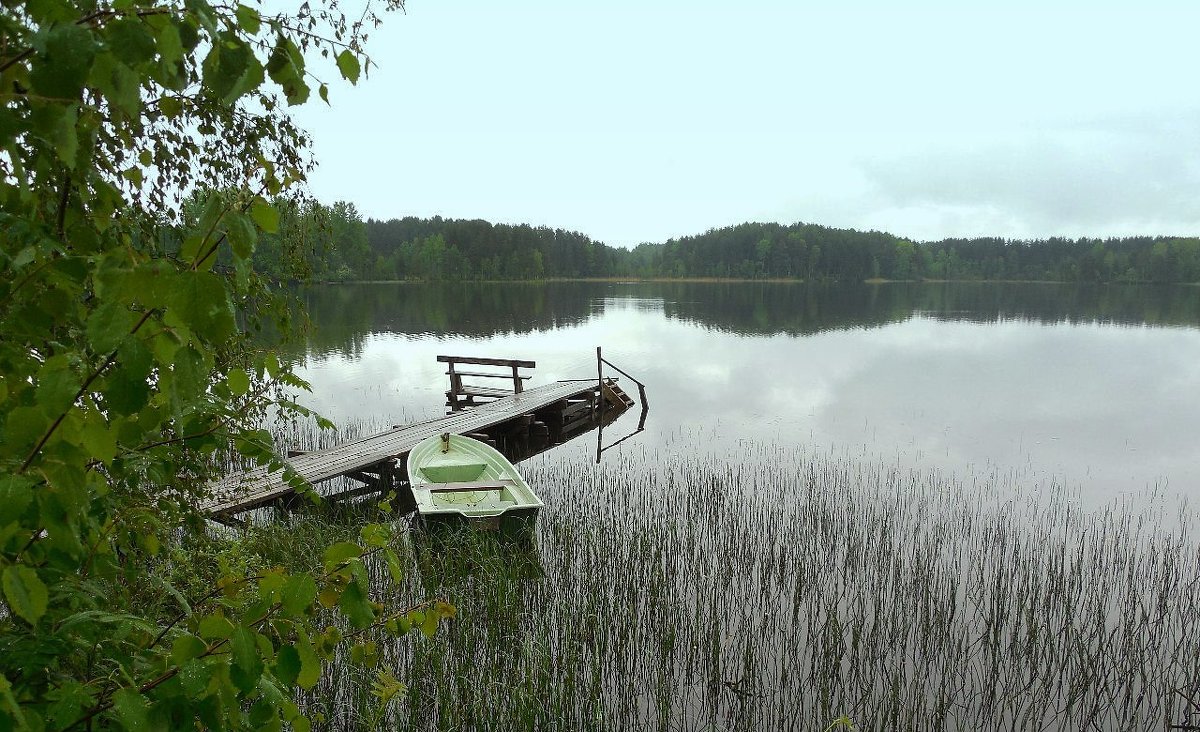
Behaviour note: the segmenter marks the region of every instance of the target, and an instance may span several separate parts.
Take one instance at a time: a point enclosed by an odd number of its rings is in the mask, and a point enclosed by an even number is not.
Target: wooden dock
[[[614,418],[632,403],[612,379],[558,382],[536,387],[524,387],[514,366],[512,373],[516,391],[507,393],[494,390],[488,394],[495,400],[465,408],[461,401],[464,389],[460,373],[454,372],[454,363],[487,363],[498,366],[502,360],[438,357],[449,364],[452,388],[447,392],[448,404],[454,411],[444,417],[397,427],[384,432],[346,442],[331,448],[292,455],[286,461],[289,467],[310,486],[339,477],[349,477],[365,485],[338,497],[385,491],[405,481],[404,460],[410,450],[424,439],[447,432],[472,435],[483,441],[524,429],[523,435],[540,426],[547,438],[544,448],[569,437],[569,432],[586,417],[591,425]],[[297,491],[286,481],[283,469],[269,472],[264,468],[257,468],[214,482],[210,496],[201,509],[214,520],[232,522],[239,513],[291,500]],[[532,367],[533,362],[504,361],[502,365]],[[552,434],[547,422],[557,431]]]

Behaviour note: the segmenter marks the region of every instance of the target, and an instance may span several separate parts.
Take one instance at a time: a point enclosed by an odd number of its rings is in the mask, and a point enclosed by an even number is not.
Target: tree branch
[[[88,392],[91,385],[116,359],[117,352],[115,348],[105,359],[88,377],[80,387],[66,409],[60,414],[30,453],[17,471],[17,474],[24,473],[61,424],[66,417],[75,406],[75,402]],[[147,310],[139,321],[130,331],[130,335],[136,334],[139,329],[149,320],[153,310]]]

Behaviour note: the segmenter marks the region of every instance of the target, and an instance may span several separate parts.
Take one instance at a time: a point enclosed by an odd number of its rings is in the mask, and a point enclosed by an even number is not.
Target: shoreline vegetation
[[[744,284],[834,284],[826,281],[810,281],[798,278],[685,277],[637,277],[602,276],[598,277],[561,277],[534,279],[473,279],[459,282],[474,284],[538,284],[561,283],[610,283],[614,284],[631,283]],[[984,284],[1007,285],[1068,285],[1081,283],[1057,279],[902,279],[868,278],[858,283],[870,285],[911,284]],[[444,280],[406,279],[355,279],[341,280],[331,279],[312,282],[320,285],[425,284],[436,282],[449,282]],[[1200,282],[1172,282],[1158,283],[1150,281],[1103,281],[1086,283],[1098,285],[1148,285],[1161,284],[1177,286],[1200,286]]]
[[[495,224],[486,221],[412,217],[382,221],[362,218],[353,204],[340,202],[330,206],[310,201],[282,203],[281,233],[261,239],[253,261],[257,270],[281,280],[298,257],[305,266],[301,269],[319,281],[440,281],[601,280],[878,282],[909,281],[973,281],[1095,283],[1200,283],[1200,238],[1165,236],[1024,240],[980,238],[917,242],[884,232],[833,228],[813,224],[743,223],[657,243],[643,243],[631,249],[607,245],[578,232],[525,225]]]

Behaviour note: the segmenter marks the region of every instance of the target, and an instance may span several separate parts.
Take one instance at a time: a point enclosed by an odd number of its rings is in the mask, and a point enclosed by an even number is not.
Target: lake
[[[1166,489],[1188,494],[1200,480],[1195,438],[1200,432],[1200,288],[1113,285],[1090,287],[1043,284],[897,284],[832,286],[768,283],[495,283],[325,285],[306,294],[315,329],[301,373],[314,387],[302,400],[334,420],[386,425],[442,415],[447,380],[437,354],[529,359],[538,362],[531,384],[595,375],[594,349],[648,385],[651,409],[646,432],[619,449],[734,451],[745,441],[795,445],[961,474],[1012,472],[1028,483],[1069,486],[1092,506]],[[571,444],[549,458],[578,461],[589,447]],[[638,419],[632,412],[607,430],[614,438],[630,431]]]
[[[433,285],[371,284],[317,287],[304,294],[316,328],[299,360],[314,392],[302,400],[353,432],[442,415],[446,379],[437,354],[533,359],[535,383],[595,376],[595,348],[648,386],[650,409],[646,429],[595,460],[596,439],[577,438],[520,464],[545,503],[531,548],[495,547],[473,534],[430,548],[418,533],[404,540],[415,567],[394,601],[446,598],[460,614],[432,639],[378,639],[381,655],[409,689],[386,710],[373,709],[370,673],[336,662],[309,704],[339,728],[634,730],[822,730],[845,714],[863,730],[1162,729],[1163,719],[1197,725],[1184,700],[1200,683],[1195,647],[1200,634],[1200,562],[1191,498],[1197,489],[1196,436],[1200,427],[1200,289],[1185,287],[1085,287],[1027,284],[546,283]],[[634,408],[604,430],[605,445],[633,432],[640,416]]]

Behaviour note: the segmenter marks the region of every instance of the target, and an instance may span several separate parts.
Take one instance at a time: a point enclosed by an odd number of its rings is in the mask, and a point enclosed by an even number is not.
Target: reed
[[[372,676],[348,663],[336,663],[312,700],[333,730],[385,724],[401,728],[453,730],[654,730],[823,729],[845,714],[863,730],[1157,729],[1184,713],[1181,696],[1200,682],[1200,550],[1190,528],[1190,510],[1160,497],[1086,511],[1072,492],[1054,485],[1026,485],[1024,476],[991,472],[959,478],[832,452],[814,453],[784,445],[745,445],[734,455],[624,449],[599,466],[546,454],[523,465],[546,504],[532,547],[496,545],[485,536],[468,534],[431,545],[418,537],[406,542],[414,566],[404,596],[440,595],[457,606],[460,615],[432,640],[380,641],[383,656],[409,688],[380,714],[368,693]]]

